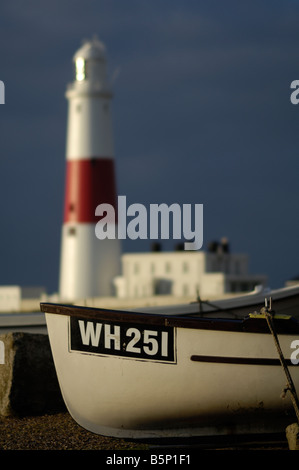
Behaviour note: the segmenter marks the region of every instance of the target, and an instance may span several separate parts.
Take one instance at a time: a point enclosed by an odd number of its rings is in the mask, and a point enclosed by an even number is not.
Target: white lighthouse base
[[[110,296],[114,294],[113,289],[113,281],[114,277],[120,274],[120,263],[121,251],[119,239],[110,239],[100,240],[95,237],[95,224],[81,224],[65,223],[62,229],[62,253],[60,271],[60,281],[59,292],[61,300],[68,301],[72,301],[89,297],[104,296]]]

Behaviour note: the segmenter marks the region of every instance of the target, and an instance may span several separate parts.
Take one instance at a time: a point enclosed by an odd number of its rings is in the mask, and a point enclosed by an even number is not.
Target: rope
[[[299,402],[295,387],[290,373],[289,371],[279,343],[278,337],[275,330],[273,318],[273,312],[271,309],[271,298],[270,300],[270,308],[267,307],[267,301],[265,307],[260,311],[265,315],[270,331],[271,332],[279,355],[280,361],[286,376],[287,380],[287,385],[285,390],[290,392],[293,405],[296,415],[299,424]]]

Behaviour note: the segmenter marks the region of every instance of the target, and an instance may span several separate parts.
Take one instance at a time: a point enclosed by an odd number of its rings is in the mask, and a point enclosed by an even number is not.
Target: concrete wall
[[[2,346],[2,355],[0,363],[0,415],[7,416],[17,416],[36,415],[65,410],[65,406],[60,391],[50,348],[48,336],[40,334],[20,333],[9,333],[0,335],[0,343]]]

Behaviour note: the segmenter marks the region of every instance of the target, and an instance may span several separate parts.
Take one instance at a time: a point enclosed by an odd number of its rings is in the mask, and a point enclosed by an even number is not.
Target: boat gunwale
[[[76,317],[87,320],[125,323],[148,324],[155,326],[173,327],[194,329],[211,330],[271,334],[267,322],[265,318],[251,318],[248,316],[240,319],[232,318],[211,318],[199,316],[195,314],[169,315],[162,314],[137,312],[81,306],[64,304],[44,303],[40,303],[41,311],[45,313]],[[274,322],[277,334],[299,334],[299,324],[298,320],[292,317],[288,317],[288,319],[274,318]]]

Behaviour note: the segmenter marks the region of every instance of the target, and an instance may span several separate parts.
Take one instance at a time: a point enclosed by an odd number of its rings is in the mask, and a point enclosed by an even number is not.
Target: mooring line
[[[275,344],[278,352],[279,358],[287,379],[287,385],[284,391],[288,391],[290,392],[293,405],[297,418],[299,425],[299,402],[295,386],[294,384],[285,359],[280,345],[278,337],[276,333],[273,318],[272,304],[272,300],[270,297],[270,306],[268,309],[267,300],[265,298],[265,307],[260,312],[265,315],[270,331],[274,339]]]

